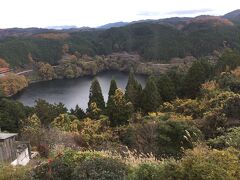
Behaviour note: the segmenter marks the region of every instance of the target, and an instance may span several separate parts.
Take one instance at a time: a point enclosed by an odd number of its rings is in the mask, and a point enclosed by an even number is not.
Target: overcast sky
[[[0,13],[0,28],[19,27],[42,27],[64,25],[75,25],[79,27],[83,26],[96,27],[108,23],[122,21],[126,22],[143,19],[157,19],[176,16],[196,16],[201,14],[216,15],[221,15],[240,8],[240,0],[0,0],[0,4],[1,8]]]

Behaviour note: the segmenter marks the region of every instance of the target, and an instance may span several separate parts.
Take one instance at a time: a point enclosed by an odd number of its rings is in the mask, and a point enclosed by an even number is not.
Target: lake
[[[87,106],[89,98],[89,91],[92,79],[95,78],[92,76],[87,76],[74,79],[69,79],[57,80],[47,81],[30,84],[29,87],[24,90],[13,98],[25,104],[23,105],[34,106],[35,100],[39,99],[43,99],[51,103],[56,103],[63,102],[68,109],[73,108],[78,104],[81,108],[85,110]],[[111,79],[113,78],[116,80],[118,87],[124,90],[126,86],[128,78],[128,73],[113,71],[103,72],[96,75],[98,79],[101,86],[105,102],[107,101],[109,88]],[[146,79],[148,77],[141,75],[136,75],[136,79],[140,82],[144,88]]]

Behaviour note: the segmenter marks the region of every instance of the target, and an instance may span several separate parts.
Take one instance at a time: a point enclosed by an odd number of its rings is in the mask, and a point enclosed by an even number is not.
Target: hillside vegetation
[[[127,85],[124,91],[118,88],[116,81],[112,79],[109,90],[107,103],[104,100],[100,84],[96,78],[92,82],[90,89],[88,108],[85,112],[78,106],[69,110],[62,103],[51,104],[42,99],[37,100],[34,107],[28,107],[14,100],[0,99],[0,126],[3,131],[14,132],[19,132],[21,140],[29,141],[33,149],[39,151],[40,157],[34,160],[27,167],[11,167],[1,164],[0,173],[0,179],[36,179],[40,180],[51,179],[109,179],[130,180],[147,179],[151,180],[166,179],[198,179],[202,180],[209,179],[239,179],[240,153],[239,129],[240,121],[240,52],[228,50],[222,55],[216,64],[212,64],[208,59],[195,61],[187,71],[182,71],[178,69],[172,69],[160,76],[149,76],[144,89],[135,78],[133,71],[130,71]],[[52,70],[49,64],[39,64],[48,73]]]

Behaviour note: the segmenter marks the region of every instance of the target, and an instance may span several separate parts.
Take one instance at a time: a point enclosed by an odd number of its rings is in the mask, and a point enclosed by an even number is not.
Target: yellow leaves
[[[203,84],[202,85],[202,90],[211,91],[213,91],[219,89],[219,84],[214,80],[210,81],[209,81]]]
[[[50,124],[54,127],[59,129],[63,131],[73,132],[77,132],[79,130],[80,122],[75,116],[67,114],[61,114],[56,118],[55,118],[53,122]]]
[[[56,76],[55,73],[54,69],[51,65],[47,63],[40,62],[37,64],[38,68],[38,72],[40,76],[43,80],[51,80]]]
[[[10,96],[15,94],[24,88],[28,86],[28,82],[25,76],[20,76],[12,73],[8,73],[6,76],[0,77],[0,92],[2,91],[3,96]]]

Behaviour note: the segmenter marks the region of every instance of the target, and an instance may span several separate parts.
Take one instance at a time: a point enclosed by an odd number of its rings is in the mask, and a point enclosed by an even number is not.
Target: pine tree
[[[109,118],[110,121],[112,126],[116,126],[120,125],[127,124],[128,121],[133,111],[133,106],[131,102],[127,102],[125,98],[124,93],[120,90],[122,89],[117,89],[114,95],[110,97],[109,102],[108,114]]]
[[[91,105],[94,101],[96,103],[97,107],[101,109],[102,110],[106,109],[105,108],[105,104],[100,85],[97,79],[95,78],[94,78],[91,85],[90,90],[89,98],[88,107],[87,111],[89,111]]]
[[[125,95],[126,99],[130,101],[134,106],[135,110],[136,109],[140,106],[140,98],[142,90],[142,87],[135,78],[133,71],[131,70],[129,74],[128,81],[126,88]]]
[[[159,94],[158,89],[155,83],[154,77],[149,77],[147,81],[146,85],[142,93],[141,103],[142,109],[145,113],[155,111],[157,110],[162,102],[161,96]]]

